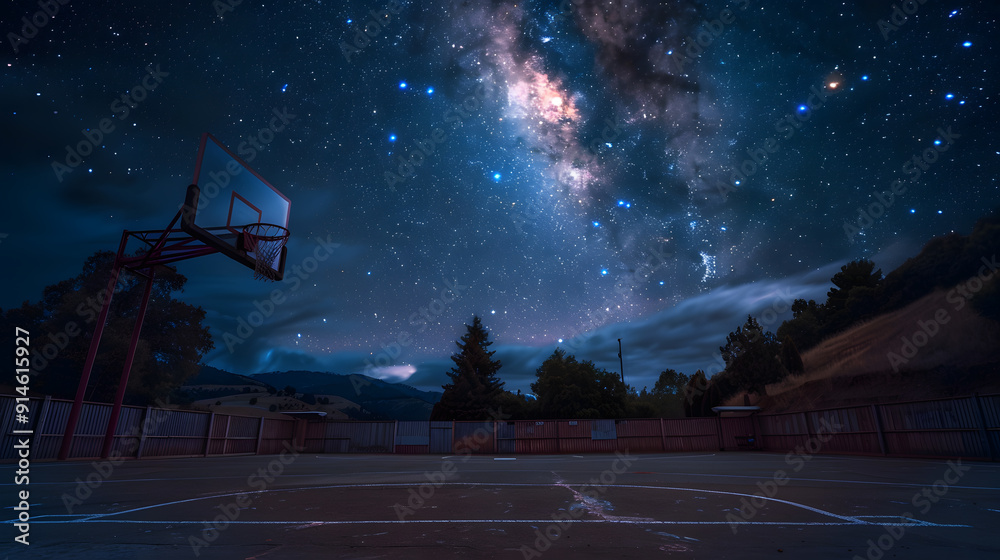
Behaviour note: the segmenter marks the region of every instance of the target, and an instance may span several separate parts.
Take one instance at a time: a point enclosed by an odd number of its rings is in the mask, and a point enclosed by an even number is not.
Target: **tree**
[[[803,349],[812,348],[822,340],[826,314],[826,309],[814,300],[795,299],[791,307],[793,318],[782,323],[777,330],[777,336],[782,340],[789,338],[795,341],[797,347]]]
[[[478,316],[474,316],[472,325],[466,325],[467,332],[456,343],[459,350],[450,357],[455,365],[447,374],[452,381],[442,386],[444,393],[441,399],[432,409],[431,420],[486,420],[491,418],[491,411],[496,412],[499,406],[504,384],[497,375],[502,363],[492,358],[495,352],[488,349],[494,343],[488,340],[489,335]]]
[[[43,288],[41,300],[35,303],[24,302],[20,308],[8,309],[3,313],[2,324],[29,328],[42,346],[32,357],[33,390],[59,398],[74,398],[101,307],[115,254],[107,251],[100,251],[85,259],[80,275]],[[208,329],[203,326],[205,311],[173,298],[173,293],[183,290],[187,278],[166,267],[159,267],[153,282],[149,304],[140,335],[125,396],[126,404],[146,405],[165,397],[200,370],[199,362],[214,345]],[[89,400],[109,402],[113,400],[121,374],[146,279],[123,269],[119,276],[85,398]]]
[[[804,373],[804,364],[793,340],[787,335],[782,342],[781,347],[781,362],[789,373],[793,375],[798,375]]]
[[[652,394],[660,396],[682,396],[684,391],[684,387],[688,385],[690,378],[684,374],[668,368],[661,373],[653,387]]]
[[[685,416],[690,417],[702,416],[702,406],[707,388],[709,384],[705,374],[702,370],[698,370],[690,378],[684,389],[684,406]]]
[[[736,389],[763,395],[765,386],[783,379],[788,373],[779,360],[780,346],[773,333],[764,330],[753,316],[748,316],[747,321],[727,336],[726,345],[719,348],[726,365],[725,376],[731,380]],[[722,399],[727,397],[722,395]]]
[[[827,294],[828,298],[826,307],[834,312],[842,310],[847,308],[847,302],[852,292],[858,288],[868,288],[873,290],[879,287],[883,279],[881,269],[875,270],[875,262],[865,259],[857,259],[842,266],[840,271],[833,276],[831,280],[836,287],[829,290]]]
[[[538,404],[542,418],[559,418],[610,419],[625,417],[629,396],[629,389],[617,375],[598,368],[590,361],[578,362],[574,356],[567,356],[563,350],[557,348],[536,371],[537,382],[532,383],[531,388],[538,398]]]

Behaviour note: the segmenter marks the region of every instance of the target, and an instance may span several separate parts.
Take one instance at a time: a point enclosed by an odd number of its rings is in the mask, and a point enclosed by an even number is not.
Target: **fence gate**
[[[752,417],[718,417],[719,423],[720,445],[723,450],[751,450],[759,448],[757,436]]]
[[[432,421],[430,424],[430,441],[429,452],[433,453],[452,454],[453,424],[451,421]]]

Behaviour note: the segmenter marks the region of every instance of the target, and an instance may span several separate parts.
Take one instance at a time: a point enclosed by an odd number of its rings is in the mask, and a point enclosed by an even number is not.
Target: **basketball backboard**
[[[182,214],[181,226],[184,231],[240,263],[252,269],[256,267],[256,260],[244,250],[243,226],[258,223],[273,224],[288,229],[291,201],[211,135],[205,132],[201,139],[193,180],[188,189]],[[287,249],[283,247],[270,265],[272,279],[280,281],[283,277]]]

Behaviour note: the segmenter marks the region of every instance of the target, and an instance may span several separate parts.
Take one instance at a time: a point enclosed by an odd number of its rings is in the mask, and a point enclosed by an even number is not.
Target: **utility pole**
[[[623,368],[623,360],[622,349],[621,338],[618,339],[619,349],[618,356],[620,361],[620,365],[621,377],[623,384],[625,383]]]

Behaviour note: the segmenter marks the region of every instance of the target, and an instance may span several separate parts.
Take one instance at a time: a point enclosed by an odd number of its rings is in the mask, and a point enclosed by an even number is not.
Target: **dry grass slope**
[[[947,290],[938,290],[901,309],[875,318],[828,339],[803,354],[804,374],[770,386],[759,404],[770,411],[799,410],[879,402],[926,399],[969,394],[976,390],[987,392],[1000,389],[1000,376],[994,375],[1000,360],[1000,325],[980,316],[968,302],[960,308],[954,293],[949,299]],[[921,321],[932,335],[913,353],[903,353],[904,340],[914,341],[916,333],[923,333]],[[890,359],[891,352],[899,356],[894,365]],[[915,342],[924,342],[924,334],[918,334]],[[935,316],[943,320],[942,325],[934,322]]]

